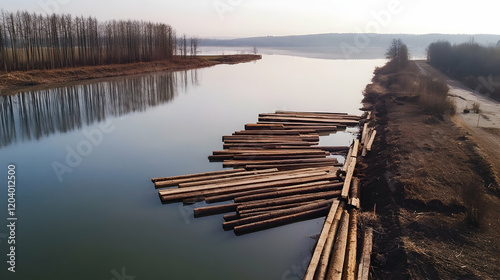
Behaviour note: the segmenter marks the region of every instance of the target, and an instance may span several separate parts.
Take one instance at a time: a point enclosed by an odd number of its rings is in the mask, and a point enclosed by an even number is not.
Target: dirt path
[[[424,72],[428,73],[433,76],[441,78],[446,81],[450,88],[450,93],[457,106],[457,113],[453,120],[456,124],[464,129],[469,133],[480,148],[482,153],[493,166],[498,179],[500,172],[500,102],[494,100],[476,92],[466,87],[459,82],[445,75],[423,61],[416,61],[417,66]],[[471,109],[474,103],[479,104],[480,108],[480,114],[472,113],[464,113],[464,109]]]

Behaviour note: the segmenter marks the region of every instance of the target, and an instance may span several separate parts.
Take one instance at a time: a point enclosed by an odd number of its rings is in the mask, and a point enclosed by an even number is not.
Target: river
[[[16,273],[7,272],[7,187],[0,192],[0,217],[1,279],[212,279],[301,279],[314,245],[313,237],[320,232],[324,217],[238,237],[221,229],[222,215],[195,219],[192,212],[193,206],[183,206],[179,203],[162,205],[150,178],[222,170],[222,163],[210,163],[206,157],[213,151],[222,149],[221,137],[244,128],[244,124],[256,122],[259,113],[268,113],[277,110],[324,111],[360,114],[362,91],[371,78],[374,67],[384,65],[385,60],[329,60],[280,55],[264,55],[262,60],[245,64],[227,65],[188,71],[130,76],[67,84],[56,88],[35,90],[11,96],[0,96],[0,164],[6,186],[8,165],[16,166]],[[351,129],[321,139],[321,145],[349,145],[357,129]]]

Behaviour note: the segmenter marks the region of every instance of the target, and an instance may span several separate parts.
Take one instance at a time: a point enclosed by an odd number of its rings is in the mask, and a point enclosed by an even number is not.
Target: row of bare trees
[[[178,42],[182,42],[181,56],[187,56],[188,43],[185,35],[181,40],[177,39],[175,30],[170,26],[166,24],[127,20],[99,22],[94,17],[74,17],[70,15],[39,15],[35,13],[21,12],[14,13],[1,10],[0,15],[0,69],[7,71],[22,70],[49,69],[118,63],[126,63],[168,59],[176,55]],[[190,51],[191,55],[196,55],[198,42],[197,38],[190,38],[191,47]]]

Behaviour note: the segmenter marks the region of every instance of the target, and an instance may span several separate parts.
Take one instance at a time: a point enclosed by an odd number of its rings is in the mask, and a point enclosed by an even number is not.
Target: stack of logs
[[[273,114],[260,114],[258,123],[247,124],[244,130],[223,137],[224,151],[216,151],[208,158],[212,161],[223,161],[223,167],[233,167],[234,169],[212,172],[152,179],[163,203],[182,201],[187,204],[203,201],[218,205],[194,208],[195,217],[219,214],[224,214],[223,230],[234,230],[235,234],[239,235],[327,215],[326,220],[304,279],[336,279],[357,273],[360,277],[368,273],[370,254],[368,248],[362,258],[367,264],[360,264],[358,272],[356,268],[356,248],[357,210],[359,206],[359,181],[354,175],[358,154],[366,155],[371,149],[376,133],[365,124],[362,131],[361,140],[356,139],[350,147],[332,147],[318,146],[320,133],[327,134],[349,126],[356,126],[360,124],[361,117],[346,114],[330,113],[278,111]],[[336,158],[329,157],[333,153],[347,153],[345,163],[340,165]],[[371,231],[367,231],[365,245],[371,249]]]

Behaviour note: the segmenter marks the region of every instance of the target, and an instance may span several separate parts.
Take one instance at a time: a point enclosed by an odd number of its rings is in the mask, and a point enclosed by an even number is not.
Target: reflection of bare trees
[[[144,111],[148,108],[167,103],[174,99],[180,86],[181,91],[187,89],[189,79],[193,85],[198,85],[198,77],[197,70],[166,73],[137,77],[125,78],[96,83],[85,84],[45,90],[26,92],[11,96],[0,96],[0,148],[21,140],[39,139],[58,132],[65,132],[80,129],[84,126],[103,121],[107,118],[122,116],[132,112],[139,112]]]

